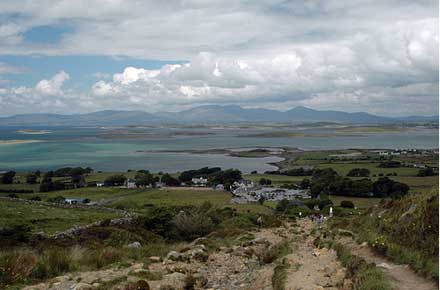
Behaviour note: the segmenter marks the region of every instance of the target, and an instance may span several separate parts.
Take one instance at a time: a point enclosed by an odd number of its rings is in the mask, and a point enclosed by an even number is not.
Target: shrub
[[[37,257],[33,252],[25,250],[16,250],[14,251],[0,252],[0,286],[4,286],[19,282],[24,280],[31,274],[34,267],[37,262]]]
[[[342,202],[341,200],[340,206],[344,208],[353,208],[355,207],[353,202],[352,201],[344,200]]]
[[[192,240],[198,237],[203,236],[207,234],[213,230],[214,224],[211,219],[208,215],[206,211],[200,210],[195,210],[197,211],[189,212],[182,211],[178,214],[177,214],[173,220],[173,224],[178,238],[184,240]]]
[[[120,186],[124,185],[125,182],[127,178],[123,175],[113,175],[108,177],[104,180],[104,184],[107,186]]]
[[[261,252],[258,257],[259,260],[261,264],[269,264],[275,261],[275,260],[288,254],[291,252],[291,249],[288,241],[284,241],[279,243],[278,243],[271,246],[266,250]]]
[[[262,185],[271,185],[272,183],[272,181],[270,179],[262,178],[259,180],[259,184]]]
[[[434,168],[429,167],[427,168],[420,169],[417,175],[418,177],[433,176],[435,175],[435,173],[433,169]]]
[[[0,192],[3,193],[31,193],[35,192],[33,190],[23,189],[11,189],[7,188],[5,189],[0,189]]]
[[[2,177],[0,178],[2,179],[0,179],[3,184],[12,184],[14,180],[15,174],[17,174],[13,171],[8,171],[4,173],[3,173]]]
[[[60,248],[54,248],[46,251],[40,256],[32,274],[33,277],[39,279],[44,279],[59,275],[73,270],[73,265],[69,250]]]
[[[355,169],[351,169],[347,175],[347,176],[352,177],[368,177],[370,174],[370,170],[369,170],[365,168],[353,168]]]
[[[91,266],[92,268],[96,268],[99,269],[110,264],[112,264],[116,262],[122,258],[122,253],[116,249],[111,247],[104,247],[106,248],[94,249],[90,249],[86,252],[85,259],[85,264]]]
[[[16,224],[18,225],[14,225],[3,228],[0,229],[0,242],[10,242],[14,243],[19,242],[27,242],[29,239],[31,235],[31,228],[29,225],[25,224]]]
[[[48,197],[47,202],[58,203],[64,203],[65,201],[65,197],[61,196],[57,196],[55,197],[49,198]]]
[[[31,184],[36,184],[37,182],[38,177],[34,174],[30,174],[26,176],[26,183]]]

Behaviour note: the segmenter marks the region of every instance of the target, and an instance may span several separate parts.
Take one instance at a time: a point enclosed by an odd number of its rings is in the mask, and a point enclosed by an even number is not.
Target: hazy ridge
[[[226,106],[212,105],[201,106],[178,112],[167,112],[149,113],[142,111],[125,111],[107,110],[83,114],[61,115],[63,114],[23,114],[0,118],[0,126],[117,126],[140,125],[179,124],[221,124],[244,123],[294,123],[317,122],[327,122],[361,124],[386,124],[406,122],[410,123],[421,122],[438,122],[438,116],[413,116],[393,118],[375,115],[363,112],[350,113],[341,111],[324,111],[316,110],[304,107],[296,107],[287,111],[279,111],[275,110],[258,108],[254,109],[248,109],[233,105]]]

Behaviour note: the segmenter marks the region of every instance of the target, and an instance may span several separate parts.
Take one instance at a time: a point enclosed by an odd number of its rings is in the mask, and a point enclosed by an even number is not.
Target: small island
[[[24,129],[22,130],[18,130],[17,132],[21,134],[34,135],[50,134],[51,132],[52,131],[44,130],[40,130],[28,129]]]

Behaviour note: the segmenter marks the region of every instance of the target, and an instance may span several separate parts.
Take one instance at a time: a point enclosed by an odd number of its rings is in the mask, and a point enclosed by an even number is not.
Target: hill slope
[[[323,111],[302,107],[297,107],[287,111],[281,111],[259,108],[244,108],[234,105],[223,106],[213,105],[201,106],[178,112],[169,112],[149,113],[141,111],[127,111],[107,110],[84,114],[63,115],[57,114],[24,114],[0,118],[0,126],[117,126],[140,125],[171,124],[222,124],[245,123],[298,123],[321,122],[330,122],[360,124],[386,124],[404,122],[434,122],[438,121],[438,116],[425,116],[421,117],[415,116],[399,118],[393,118],[378,116],[363,112],[350,113],[339,111]]]

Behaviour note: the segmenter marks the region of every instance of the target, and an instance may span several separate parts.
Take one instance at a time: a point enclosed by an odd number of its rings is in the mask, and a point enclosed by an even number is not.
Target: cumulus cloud
[[[64,82],[70,78],[68,73],[61,71],[48,80],[44,79],[38,82],[35,88],[38,92],[44,95],[54,96],[63,94],[63,92],[61,88]]]
[[[438,102],[438,1],[343,1],[339,0],[285,1],[197,1],[105,1],[101,0],[73,1],[7,1],[0,1],[0,16],[6,16],[0,23],[0,54],[70,55],[74,54],[124,56],[146,59],[185,60],[185,64],[164,66],[158,70],[129,66],[110,77],[100,67],[94,77],[96,81],[89,90],[71,91],[62,90],[62,86],[69,76],[61,73],[49,80],[42,80],[27,93],[60,105],[66,102],[81,110],[117,108],[121,109],[174,110],[191,106],[214,103],[223,104],[232,103],[253,107],[262,106],[285,109],[297,105],[308,105],[316,108],[374,112],[400,115],[410,113],[412,108],[423,114],[436,113]],[[67,24],[72,27],[57,43],[43,46],[26,42],[24,32],[35,26]],[[16,100],[22,95],[15,92]],[[11,93],[14,88],[4,89]]]

